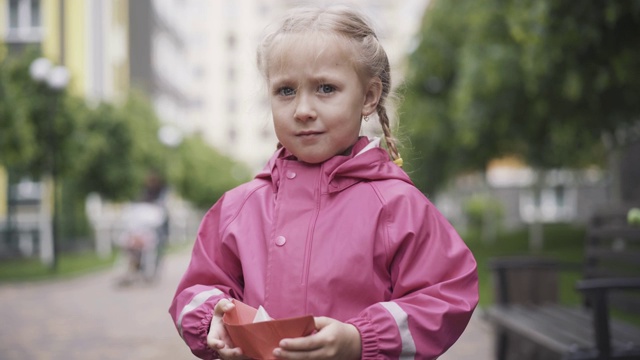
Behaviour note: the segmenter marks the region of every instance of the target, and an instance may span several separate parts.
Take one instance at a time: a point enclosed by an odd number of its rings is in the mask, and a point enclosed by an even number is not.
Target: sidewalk
[[[138,287],[120,288],[114,286],[115,275],[109,271],[70,280],[38,283],[0,286],[0,359],[5,360],[152,360],[165,359],[180,360],[195,359],[179,337],[167,312],[175,287],[187,265],[189,253],[168,255],[163,265],[162,276],[158,284]]]
[[[115,274],[108,272],[88,275],[77,279],[49,282],[0,286],[0,360],[21,360],[25,359],[42,360],[191,360],[195,359],[179,337],[167,312],[175,288],[188,263],[190,252],[169,255],[163,264],[162,277],[157,285],[126,288],[114,287]],[[476,313],[462,337],[440,360],[491,360],[492,331]]]
[[[458,341],[444,354],[438,360],[493,360],[493,330],[490,325],[485,322],[482,318],[481,309],[477,309],[472,318],[467,328]]]

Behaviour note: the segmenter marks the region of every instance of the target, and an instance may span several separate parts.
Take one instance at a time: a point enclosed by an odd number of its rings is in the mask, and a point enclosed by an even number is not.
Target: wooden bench
[[[640,326],[620,320],[629,314],[640,320],[640,227],[627,225],[625,208],[614,211],[602,211],[593,217],[588,227],[585,245],[584,262],[577,268],[573,265],[553,260],[534,257],[512,257],[491,259],[490,265],[493,271],[496,304],[485,310],[486,319],[494,326],[496,333],[495,355],[497,360],[535,360],[640,359]],[[583,296],[583,304],[579,306],[567,306],[559,304],[559,275],[562,271],[581,269],[582,279],[577,282],[576,287]],[[615,311],[615,316],[611,316],[610,311]]]

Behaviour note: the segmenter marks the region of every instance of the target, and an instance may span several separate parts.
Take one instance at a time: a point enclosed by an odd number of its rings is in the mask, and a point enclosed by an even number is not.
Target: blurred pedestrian
[[[317,332],[304,338],[283,339],[273,353],[278,359],[436,358],[453,344],[463,332],[478,301],[476,263],[473,256],[449,222],[413,184],[401,167],[401,159],[391,132],[386,104],[391,90],[389,60],[370,24],[356,10],[345,7],[295,9],[287,14],[279,28],[265,37],[258,51],[258,64],[266,79],[279,148],[256,179],[227,192],[204,216],[192,254],[191,262],[179,285],[169,311],[179,332],[193,353],[200,358],[243,358],[242,349],[234,347],[222,323],[222,315],[234,307],[230,299],[238,299],[254,307],[263,306],[274,319],[313,314]],[[380,139],[360,136],[361,124],[371,118],[379,119],[387,151],[380,147]]]
[[[119,272],[117,282],[119,286],[127,286],[135,284],[141,281],[148,283],[158,280],[161,262],[168,239],[168,232],[169,218],[165,200],[166,196],[166,186],[158,173],[152,172],[147,175],[142,192],[137,201],[126,204],[123,208],[120,221],[124,229],[115,243],[122,252],[120,261],[116,262],[116,270]]]
[[[162,176],[156,171],[151,171],[146,177],[142,195],[141,198],[141,202],[155,205],[162,211],[162,222],[155,229],[158,242],[156,249],[156,260],[154,277],[157,276],[164,254],[168,242],[170,219],[167,204],[167,186]]]
[[[158,269],[158,248],[160,244],[160,239],[158,235],[158,228],[162,225],[165,215],[161,207],[155,204],[146,202],[133,202],[124,206],[121,215],[121,223],[123,227],[123,231],[117,239],[116,244],[122,252],[120,260],[116,262],[116,269],[118,273],[117,285],[122,286],[127,286],[142,282],[149,283],[157,279]]]

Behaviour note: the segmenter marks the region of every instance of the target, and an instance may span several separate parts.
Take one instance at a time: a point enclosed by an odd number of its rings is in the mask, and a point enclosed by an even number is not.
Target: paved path
[[[492,328],[481,318],[481,310],[479,309],[474,314],[469,325],[458,341],[444,354],[438,360],[493,360],[493,343],[494,341]]]
[[[163,359],[180,360],[195,359],[177,335],[167,311],[176,285],[188,262],[189,251],[167,256],[162,271],[162,279],[155,285],[125,288],[114,287],[114,274],[109,271],[68,280],[30,284],[0,285],[0,360],[154,360]],[[475,316],[459,341],[440,360],[490,360],[491,333],[479,316]]]
[[[114,286],[115,273],[108,271],[69,280],[28,284],[0,286],[0,359],[5,360],[99,360],[194,359],[178,335],[167,312],[176,285],[187,264],[189,253],[179,253],[167,257],[162,270],[162,277],[157,284],[137,287],[121,288]]]

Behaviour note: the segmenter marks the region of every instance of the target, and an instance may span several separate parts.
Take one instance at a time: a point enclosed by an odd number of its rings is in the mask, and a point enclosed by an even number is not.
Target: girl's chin
[[[306,163],[313,164],[318,164],[326,161],[335,156],[349,155],[353,147],[350,147],[345,150],[337,153],[331,153],[323,151],[316,152],[310,151],[297,151],[297,154],[292,151],[298,160]]]
[[[323,162],[329,159],[329,157],[298,157],[298,160],[309,164],[318,164]]]
[[[321,163],[332,157],[334,155],[328,154],[306,153],[299,153],[298,155],[294,154],[298,160],[307,163],[312,164],[316,164]]]

